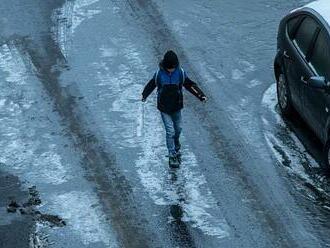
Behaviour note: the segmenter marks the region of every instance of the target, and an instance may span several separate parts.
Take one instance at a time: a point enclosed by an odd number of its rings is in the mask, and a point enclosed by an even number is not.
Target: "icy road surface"
[[[19,247],[95,247],[287,247],[330,247],[330,181],[320,166],[320,145],[306,126],[299,125],[299,116],[293,121],[283,120],[277,109],[272,65],[276,50],[277,27],[281,17],[291,10],[308,2],[296,0],[177,1],[171,0],[14,0],[0,4],[0,207],[0,248]],[[142,88],[157,68],[158,62],[168,48],[178,52],[182,65],[192,79],[196,80],[210,99],[204,104],[185,93],[185,109],[183,113],[183,162],[180,170],[170,170],[167,165],[165,138],[160,115],[155,106],[155,93],[143,105],[140,101]],[[6,209],[11,200],[21,205],[15,213],[7,213]]]

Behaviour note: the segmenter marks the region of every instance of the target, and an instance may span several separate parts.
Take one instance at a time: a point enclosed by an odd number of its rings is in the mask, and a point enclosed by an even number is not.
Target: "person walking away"
[[[142,101],[145,102],[148,96],[152,93],[155,88],[157,88],[157,107],[161,114],[162,120],[163,121],[166,133],[166,143],[168,151],[169,161],[169,166],[172,168],[177,168],[180,166],[181,158],[180,147],[181,149],[180,139],[181,129],[182,131],[181,122],[182,122],[181,111],[183,107],[183,96],[182,89],[183,87],[199,99],[200,101],[204,102],[208,99],[199,87],[198,87],[196,83],[192,81],[181,67],[176,53],[171,50],[166,52],[162,60],[159,64],[159,68],[151,79],[144,88],[142,95]]]

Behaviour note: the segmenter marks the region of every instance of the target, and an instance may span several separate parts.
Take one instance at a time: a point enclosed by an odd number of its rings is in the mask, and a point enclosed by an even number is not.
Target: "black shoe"
[[[180,162],[177,156],[170,156],[169,159],[169,166],[172,168],[179,168],[180,164]]]

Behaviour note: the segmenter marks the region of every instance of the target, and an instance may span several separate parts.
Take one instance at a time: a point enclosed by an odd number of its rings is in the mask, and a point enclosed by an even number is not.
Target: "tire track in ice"
[[[29,181],[36,181],[40,179],[55,185],[62,184],[71,178],[70,173],[62,163],[60,155],[55,152],[54,145],[50,145],[45,151],[40,151],[37,157],[34,149],[29,149],[25,147],[38,147],[40,140],[31,140],[27,143],[28,139],[35,136],[36,130],[24,130],[23,123],[27,122],[29,110],[36,105],[36,102],[39,97],[30,87],[27,82],[29,72],[25,67],[24,62],[20,56],[19,52],[13,47],[4,44],[0,49],[0,69],[5,72],[5,80],[1,82],[1,98],[0,102],[1,124],[1,132],[4,138],[0,140],[5,150],[1,154],[2,162],[6,164],[11,164],[20,171],[25,171],[25,175]],[[40,168],[40,170],[33,170],[33,168]],[[45,114],[41,107],[41,113]]]
[[[41,211],[49,212],[60,216],[66,220],[67,226],[59,231],[47,229],[44,225],[37,224],[37,232],[45,232],[50,236],[49,241],[55,240],[61,237],[52,247],[63,247],[60,243],[70,240],[73,244],[90,246],[95,243],[102,243],[107,247],[117,247],[116,240],[106,221],[101,209],[94,207],[99,205],[98,198],[86,181],[80,167],[79,155],[72,156],[72,151],[67,152],[61,147],[66,146],[71,142],[60,134],[62,127],[56,124],[60,122],[59,118],[48,113],[52,113],[52,106],[45,103],[44,94],[40,84],[26,66],[27,61],[23,60],[20,53],[13,44],[0,46],[0,138],[0,165],[1,169],[17,175],[27,186],[36,185],[41,194],[43,203],[40,207]]]

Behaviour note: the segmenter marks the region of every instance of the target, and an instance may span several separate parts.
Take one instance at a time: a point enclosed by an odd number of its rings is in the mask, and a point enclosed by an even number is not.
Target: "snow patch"
[[[254,79],[250,81],[247,85],[248,88],[251,89],[259,86],[262,85],[262,82],[257,79]]]
[[[246,73],[255,71],[255,65],[254,65],[248,61],[243,60],[239,60],[239,64],[242,68],[243,66],[243,71]]]
[[[115,49],[113,48],[109,48],[103,47],[101,48],[100,48],[102,55],[102,57],[107,58],[116,57],[118,53],[119,52]]]
[[[100,242],[104,243],[108,247],[117,247],[114,243],[116,239],[107,230],[106,217],[100,208],[100,204],[94,194],[88,192],[76,191],[72,191],[70,192],[58,195],[52,197],[52,207],[56,212],[60,212],[62,217],[67,220],[68,227],[75,233],[80,236],[80,240],[86,245],[91,245],[89,244]]]
[[[74,10],[74,14],[72,23],[72,27],[73,33],[81,23],[86,20],[89,19],[93,18],[94,16],[101,13],[103,11],[99,10],[91,10],[93,9],[87,10],[83,8],[86,6],[80,7],[76,7],[76,5],[75,4]],[[92,2],[94,3],[98,1],[99,0]]]
[[[290,131],[281,117],[276,111],[277,100],[276,93],[276,84],[272,84],[265,92],[263,98],[262,103],[263,107],[272,115],[270,117],[264,116],[262,118],[265,128],[265,138],[270,148],[279,162],[284,165],[287,170],[291,173],[296,175],[305,182],[315,185],[315,183],[306,171],[303,164],[307,164],[311,167],[315,168],[319,168],[318,163],[314,160],[294,133]],[[277,134],[279,132],[283,132],[288,140],[284,140],[280,138]],[[273,121],[269,120],[269,118],[272,118],[277,126],[272,126]],[[320,191],[324,191],[317,186],[316,187]]]
[[[238,63],[239,68],[236,68],[232,70],[232,79],[235,80],[240,80],[244,78],[247,73],[255,71],[255,65],[247,61],[243,60],[239,60]]]
[[[203,61],[199,61],[198,64],[198,70],[200,73],[200,75],[203,75],[203,79],[206,84],[211,84],[218,83],[218,80],[225,79],[225,75],[223,74],[219,68],[216,68],[209,64]]]
[[[186,22],[182,20],[174,20],[173,22],[173,26],[174,32],[182,36],[184,35],[185,31],[189,26],[190,25]]]
[[[272,84],[265,92],[263,96],[262,102],[262,106],[272,113],[272,115],[276,118],[276,122],[283,126],[285,126],[285,124],[281,117],[280,116],[276,111],[277,99],[277,93],[276,84]]]
[[[232,79],[234,80],[238,80],[243,78],[245,74],[240,70],[238,69],[233,69],[232,72]]]
[[[6,99],[0,99],[0,108],[4,107],[6,102]]]
[[[19,52],[15,49],[10,48],[8,45],[4,45],[0,47],[0,69],[6,73],[7,74],[5,80],[10,83],[16,83],[14,84],[24,85],[27,77],[27,71],[24,65],[23,59],[19,56]]]
[[[72,35],[74,34],[76,30],[84,21],[92,18],[96,15],[100,14],[102,11],[99,9],[90,9],[90,6],[100,1],[98,0],[76,0],[74,1],[66,1],[62,7],[55,10],[52,15],[52,20],[54,24],[52,31],[54,38],[58,43],[64,56],[67,57]]]

